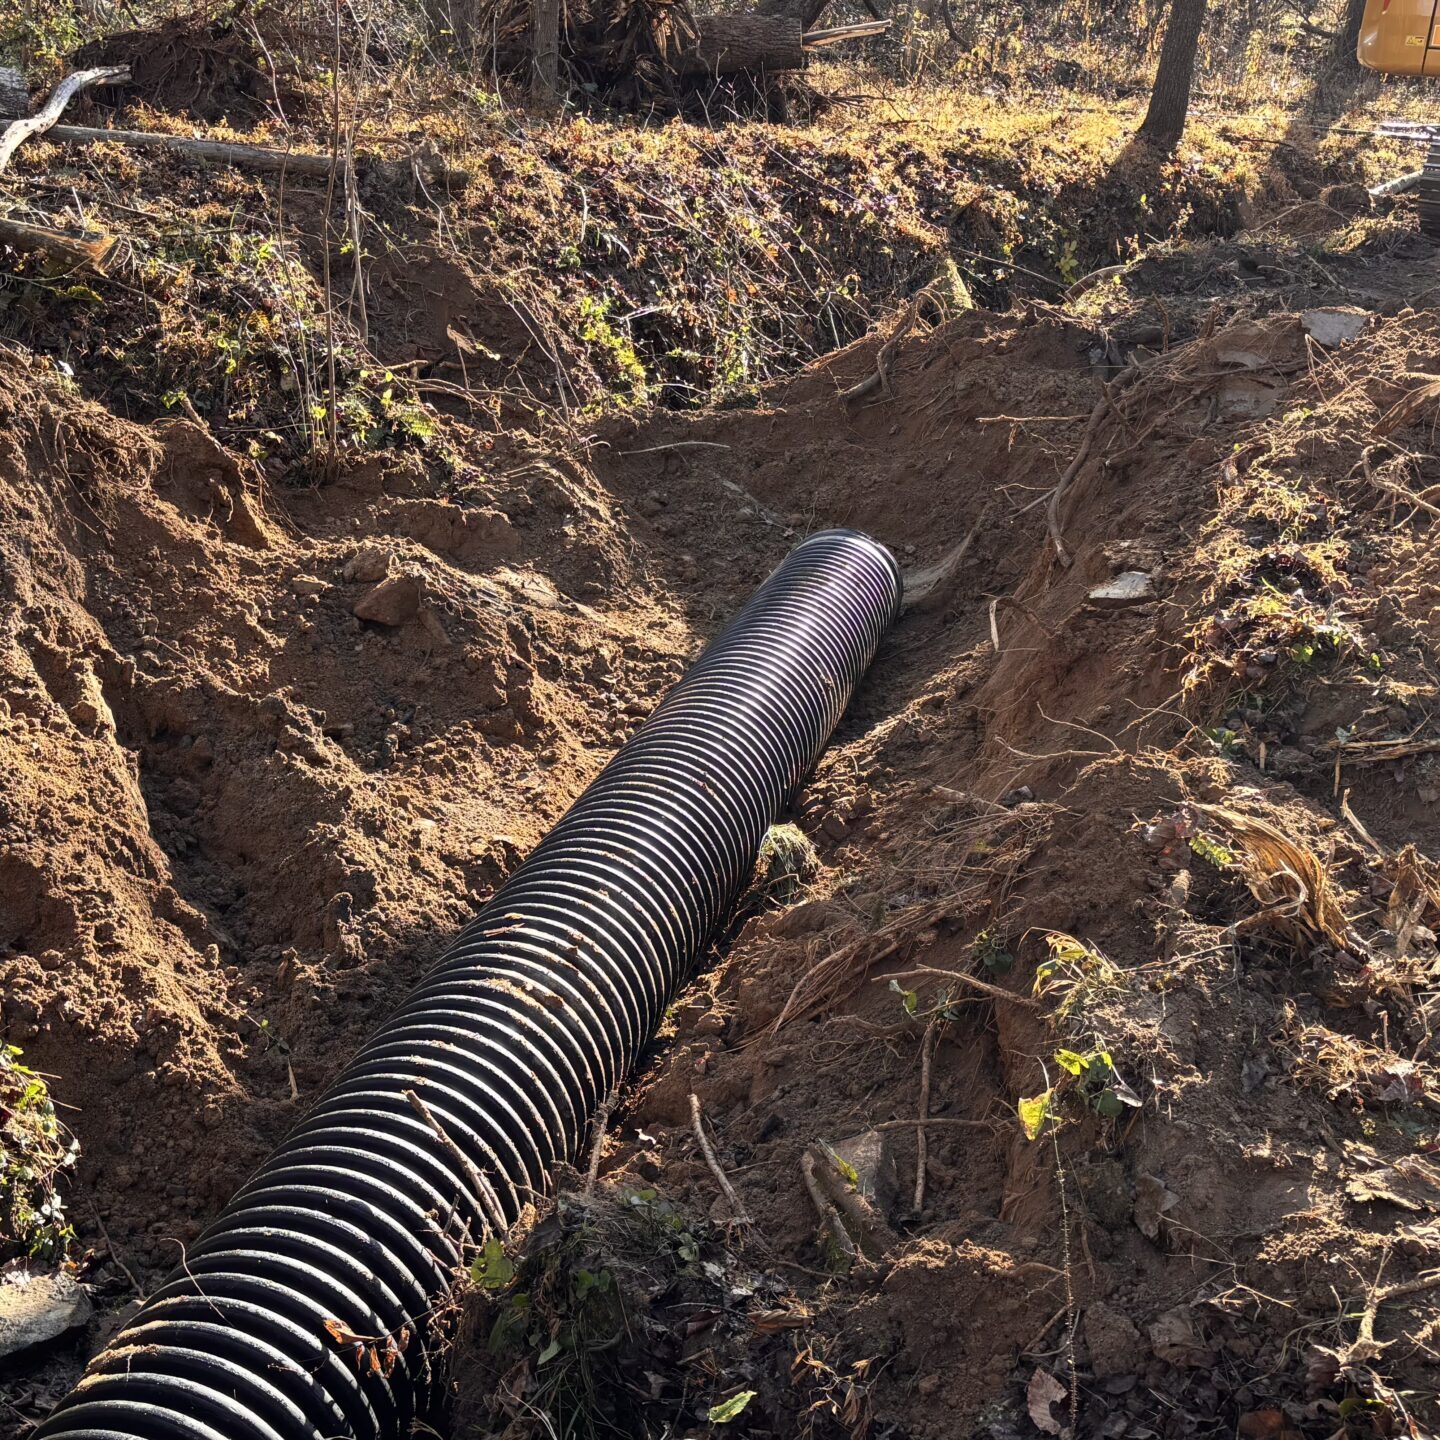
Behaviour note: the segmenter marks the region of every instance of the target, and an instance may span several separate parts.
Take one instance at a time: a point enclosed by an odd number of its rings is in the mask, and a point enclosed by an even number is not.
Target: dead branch
[[[121,145],[129,148],[165,150],[212,163],[327,181],[333,161],[332,155],[290,151],[241,143],[199,139],[156,132],[103,129],[55,124],[46,133],[51,142],[82,144],[105,143]],[[398,176],[411,166],[416,166],[427,181],[457,190],[469,185],[470,173],[447,166],[439,156],[421,151],[410,158],[389,162],[376,157],[356,157],[356,168],[367,173]]]
[[[893,979],[898,981],[917,976],[926,976],[957,980],[995,1000],[1002,1001],[1035,1011],[1041,1008],[1038,1002],[989,983],[967,973],[924,965],[919,965],[897,972],[877,977],[875,983]]]
[[[53,127],[74,95],[96,84],[128,82],[131,70],[125,66],[111,66],[77,71],[66,77],[54,90],[41,110],[32,116],[12,121],[0,135],[0,172],[4,171],[15,151],[28,139]]]
[[[491,1185],[449,1135],[416,1091],[408,1088],[404,1093],[405,1100],[461,1167],[462,1172],[470,1183],[497,1236],[504,1234],[508,1227],[498,1196]]]
[[[921,1074],[917,1113],[918,1119],[916,1133],[917,1161],[913,1209],[917,1216],[923,1211],[928,1155],[928,1137],[925,1127],[925,1121],[928,1115],[930,1097],[932,1060],[937,1030],[940,1023],[940,1016],[931,1016],[924,1033],[921,1050]]]
[[[918,320],[921,304],[927,292],[923,290],[910,301],[891,334],[880,348],[877,355],[875,372],[840,393],[840,398],[845,404],[858,401],[878,388],[888,395],[890,390],[890,370],[901,346]]]
[[[971,1120],[958,1117],[928,1116],[924,1118],[904,1119],[877,1123],[869,1128],[882,1132],[920,1129],[939,1127],[951,1127],[992,1130],[996,1128],[991,1122]]]
[[[593,1124],[593,1140],[584,1189],[585,1196],[593,1194],[597,1181],[605,1143],[610,1116],[618,1099],[619,1091],[617,1087],[612,1089],[606,1099],[597,1109]]]
[[[1110,391],[1108,385],[1091,412],[1076,454],[1050,494],[1046,509],[1046,523],[1057,557],[1062,565],[1069,569],[1073,561],[1063,541],[1060,511],[1067,489],[1088,458],[1099,426],[1110,406]]]

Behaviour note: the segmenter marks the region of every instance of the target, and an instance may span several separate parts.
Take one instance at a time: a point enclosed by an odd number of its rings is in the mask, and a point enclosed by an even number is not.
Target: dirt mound
[[[739,1251],[760,1269],[771,1254],[810,1317],[790,1342],[791,1368],[720,1335],[701,1364],[758,1394],[746,1415],[757,1433],[791,1433],[848,1378],[851,1417],[903,1436],[1054,1433],[1075,1414],[1087,1433],[1146,1435],[1274,1426],[1317,1437],[1360,1414],[1358,1435],[1431,1414],[1433,1324],[1435,1050],[1428,1039],[1440,873],[1405,845],[1433,850],[1434,579],[1425,461],[1399,437],[1430,413],[1424,383],[1396,378],[1432,352],[1433,316],[1365,317],[1335,364],[1296,314],[1216,325],[1169,354],[1136,351],[1137,369],[1063,321],[971,314],[903,351],[885,397],[857,410],[839,395],[873,366],[877,340],[768,394],[759,412],[676,418],[623,438],[635,506],[675,546],[735,515],[783,529],[807,487],[823,520],[869,525],[926,569],[970,537],[957,572],[903,621],[800,807],[829,872],[805,904],[755,921],[674,1011],[676,1031],[626,1114],[609,1181],[619,1195],[654,1187],[723,1225],[731,1216],[689,1125],[688,1096],[697,1093],[759,1240]],[[837,1257],[805,1178],[816,1151],[881,1136],[890,1173],[880,1258],[827,1281]],[[916,1112],[928,1113],[924,1200],[914,1208]],[[1334,1297],[1374,1307],[1357,1333]],[[1048,525],[1045,493],[1065,483]]]
[[[0,1026],[32,1066],[45,1073],[82,1148],[77,1226],[101,1247],[94,1279],[144,1282],[166,1267],[417,974],[428,956],[543,833],[673,675],[693,643],[682,615],[608,600],[631,591],[605,497],[575,473],[515,451],[484,505],[457,503],[406,466],[354,469],[327,491],[269,493],[257,472],[186,420],[138,429],[86,404],[49,367],[9,362],[0,374],[4,582],[4,844],[0,868]],[[544,570],[520,558],[525,549],[549,559]]]

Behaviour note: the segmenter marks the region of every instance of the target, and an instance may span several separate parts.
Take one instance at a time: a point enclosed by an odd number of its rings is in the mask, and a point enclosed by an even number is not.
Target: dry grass
[[[1261,910],[1236,925],[1237,930],[1260,926],[1274,931],[1303,954],[1324,942],[1342,950],[1355,942],[1330,867],[1300,841],[1284,834],[1270,822],[1218,805],[1195,804],[1192,808],[1216,826],[1238,848],[1240,868],[1247,885]]]

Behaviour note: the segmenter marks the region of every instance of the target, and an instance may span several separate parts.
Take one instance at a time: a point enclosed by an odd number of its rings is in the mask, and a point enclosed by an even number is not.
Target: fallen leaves
[[[1028,1413],[1033,1423],[1045,1434],[1055,1436],[1061,1435],[1063,1426],[1053,1413],[1053,1406],[1066,1399],[1067,1392],[1064,1386],[1046,1370],[1037,1366],[1028,1384],[1026,1394]]]

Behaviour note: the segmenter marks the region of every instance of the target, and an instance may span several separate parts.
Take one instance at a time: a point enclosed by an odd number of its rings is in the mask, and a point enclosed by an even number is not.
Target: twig
[[[119,1253],[92,1198],[87,1196],[92,1217],[106,1244],[109,1255],[119,1267],[129,1280],[138,1298],[143,1301],[147,1298],[145,1290]]]
[[[485,1210],[497,1236],[503,1233],[509,1228],[493,1188],[444,1129],[426,1104],[414,1090],[407,1089],[404,1093],[405,1100],[456,1160],[473,1189],[481,1206]]]
[[[706,1162],[722,1191],[738,1224],[746,1225],[753,1223],[732,1184],[722,1169],[703,1127],[700,1100],[693,1092],[690,1096],[690,1105],[693,1129]]]
[[[1033,1010],[1041,1008],[1035,1000],[1011,992],[966,973],[922,965],[888,975],[877,976],[874,984],[893,979],[898,980],[919,975],[937,976],[957,980],[992,998]]]
[[[931,1018],[926,1027],[921,1045],[921,1071],[916,1130],[917,1164],[913,1208],[917,1216],[923,1211],[928,1153],[928,1137],[924,1122],[928,1115],[930,1096],[932,1060],[937,1030],[941,1019],[937,1015]]]
[[[12,121],[0,135],[0,172],[4,171],[16,150],[28,139],[49,130],[58,120],[71,99],[77,94],[95,84],[129,81],[130,69],[124,66],[112,66],[77,71],[66,77],[54,90],[41,110],[31,116]]]
[[[593,1140],[583,1193],[587,1196],[593,1194],[597,1182],[610,1116],[618,1099],[619,1091],[617,1087],[612,1089],[604,1101],[597,1109],[593,1124]]]

